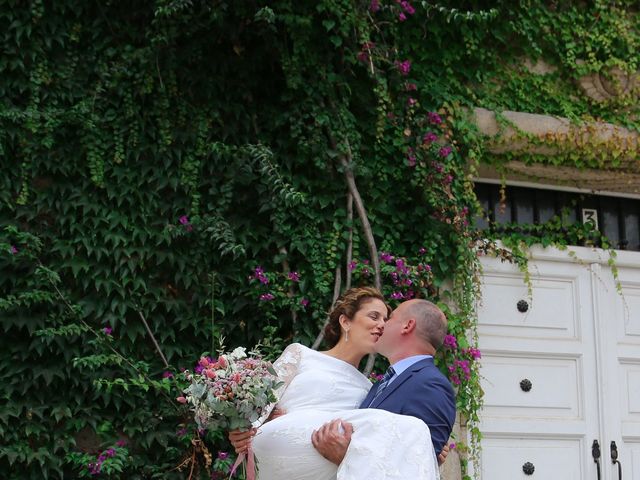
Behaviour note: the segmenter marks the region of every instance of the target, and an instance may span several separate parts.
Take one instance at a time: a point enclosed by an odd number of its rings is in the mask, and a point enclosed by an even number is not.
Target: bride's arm
[[[258,420],[254,422],[254,426],[262,425],[266,421],[277,417],[287,412],[285,412],[276,408],[278,403],[289,385],[298,373],[302,354],[302,346],[297,343],[288,345],[278,359],[273,363],[273,367],[278,377],[282,384],[275,392],[277,398],[276,402],[269,406]],[[271,414],[275,413],[274,410],[279,410],[279,413],[270,418]]]

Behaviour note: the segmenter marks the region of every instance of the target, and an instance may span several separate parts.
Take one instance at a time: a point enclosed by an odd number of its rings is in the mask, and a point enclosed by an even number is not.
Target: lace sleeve
[[[263,424],[277,404],[288,386],[297,374],[302,355],[302,349],[300,344],[295,343],[288,346],[277,360],[273,364],[274,370],[281,381],[284,382],[275,392],[277,401],[268,407],[257,421],[252,424],[256,427]]]

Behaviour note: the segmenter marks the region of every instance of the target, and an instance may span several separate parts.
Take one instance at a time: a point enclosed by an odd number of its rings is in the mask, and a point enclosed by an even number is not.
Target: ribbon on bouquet
[[[239,465],[246,461],[246,480],[255,480],[256,476],[255,461],[255,457],[252,450],[251,444],[249,444],[246,454],[244,453],[240,453],[231,469],[230,474],[230,479],[234,475]]]

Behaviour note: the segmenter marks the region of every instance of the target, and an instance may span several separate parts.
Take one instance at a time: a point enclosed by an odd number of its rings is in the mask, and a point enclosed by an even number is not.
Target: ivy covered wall
[[[241,1],[158,0],[154,2],[4,1],[0,10],[0,171],[0,398],[0,475],[4,478],[74,478],[96,474],[114,478],[185,478],[191,470],[207,475],[207,451],[213,453],[213,471],[229,460],[216,452],[227,448],[219,432],[195,433],[186,412],[176,406],[180,368],[189,368],[223,336],[227,347],[263,342],[270,355],[292,340],[313,344],[338,286],[374,282],[378,269],[383,289],[393,303],[416,295],[448,303],[451,339],[438,361],[458,388],[458,408],[469,420],[473,435],[481,398],[473,338],[477,237],[471,219],[478,212],[470,181],[474,163],[483,157],[482,142],[466,113],[470,107],[532,111],[585,119],[595,117],[636,128],[638,105],[628,99],[597,106],[574,88],[581,74],[615,65],[630,71],[637,69],[638,17],[630,2],[419,2],[323,0]],[[525,58],[543,58],[557,67],[552,74],[536,75],[521,67]]]

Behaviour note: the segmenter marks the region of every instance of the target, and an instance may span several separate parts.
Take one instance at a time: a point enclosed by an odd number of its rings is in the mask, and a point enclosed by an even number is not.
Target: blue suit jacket
[[[373,386],[359,408],[376,408],[399,414],[410,415],[421,419],[429,426],[435,453],[439,454],[449,438],[455,419],[455,393],[450,383],[434,364],[433,358],[427,358],[417,362],[403,372],[389,384],[381,394],[369,405],[377,390],[379,383]]]

